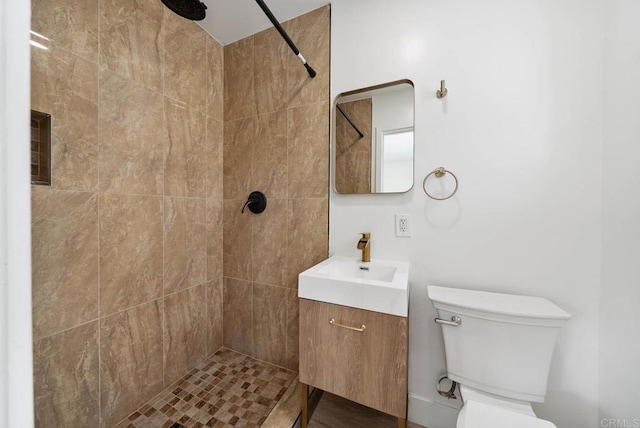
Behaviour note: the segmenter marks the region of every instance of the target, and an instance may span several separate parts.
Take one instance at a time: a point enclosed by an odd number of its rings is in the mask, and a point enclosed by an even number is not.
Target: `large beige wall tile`
[[[207,280],[214,280],[223,276],[223,200],[209,200],[206,201],[207,207],[206,221],[207,237]]]
[[[217,121],[224,121],[224,50],[223,46],[211,37],[206,37],[207,55],[207,114]]]
[[[253,215],[252,222],[252,281],[270,285],[286,286],[287,264],[287,241],[288,225],[287,220],[288,204],[286,199],[268,199],[267,208],[262,214]]]
[[[99,402],[98,339],[98,322],[94,321],[35,342],[34,347],[34,387],[35,409],[35,426],[39,428],[60,427],[98,427]]]
[[[59,191],[49,189],[33,188],[32,193],[32,262],[33,330],[35,339],[44,337],[94,319],[98,317],[98,226],[97,195],[92,193]]]
[[[256,358],[281,366],[284,366],[286,362],[286,314],[287,304],[286,295],[287,289],[263,284],[253,283],[253,324],[254,350]]]
[[[224,278],[218,278],[206,284],[207,326],[207,356],[213,353],[223,346],[223,286]]]
[[[31,89],[31,108],[52,115],[52,187],[56,189],[92,191],[97,190],[98,180],[98,69],[96,64],[52,45],[49,50],[32,48]]]
[[[98,96],[98,65],[54,45],[47,50],[32,48],[32,84],[31,99],[32,107],[46,107],[50,109],[57,103],[64,104],[68,110],[80,110],[82,106],[70,104],[70,94],[86,99],[93,104],[97,104]],[[72,114],[70,112],[65,112],[61,110],[60,113]]]
[[[223,328],[224,334],[224,346],[237,351],[250,355],[254,355],[252,318],[253,313],[252,285],[249,281],[238,280],[230,278],[224,278],[223,302],[224,322]]]
[[[363,151],[348,152],[336,157],[335,166],[335,188],[338,193],[345,194],[367,194],[371,192],[371,154]]]
[[[224,47],[224,111],[225,121],[249,117],[257,114],[255,91],[255,80],[253,64],[253,54],[254,50],[253,41],[253,37],[248,37]]]
[[[288,110],[288,197],[293,198],[324,198],[328,196],[329,152],[329,104],[320,103]]]
[[[305,104],[329,101],[330,55],[330,6],[325,6],[286,22],[283,26],[297,46],[309,64],[316,72],[316,76],[312,79],[308,74],[306,69],[295,55],[289,55],[287,59],[287,84],[289,91],[289,107],[300,106]]]
[[[284,367],[297,372],[299,368],[299,304],[298,293],[296,289],[287,289],[286,298],[287,311],[286,328],[286,354]]]
[[[165,294],[202,284],[206,281],[207,260],[206,233],[206,203],[204,199],[170,198],[164,197],[164,280]]]
[[[288,65],[288,56],[296,57],[275,28],[270,28],[254,35],[254,69],[255,83],[256,105],[258,114],[262,114],[282,110],[286,107],[288,94],[286,65]]]
[[[294,199],[289,201],[289,209],[288,216],[289,230],[287,251],[288,277],[287,286],[297,289],[298,274],[328,257],[328,199]]]
[[[224,276],[233,278],[250,280],[252,271],[251,262],[252,237],[251,224],[253,214],[247,209],[241,214],[241,209],[246,200],[224,200],[223,217],[224,221],[223,252]]]
[[[163,387],[162,310],[161,300],[155,300],[102,319],[100,329],[100,343],[101,409],[101,427],[109,427],[114,425],[132,411],[161,391]]]
[[[102,195],[100,199],[100,292],[101,314],[104,316],[162,296],[163,288],[162,268],[163,264],[162,198],[154,196]]]
[[[178,380],[206,356],[207,344],[206,294],[204,284],[166,296],[164,300],[164,322],[163,326],[164,354],[164,384],[168,386]]]
[[[287,113],[284,109],[276,112],[258,116],[258,127],[256,137],[251,143],[252,152],[251,159],[252,163],[251,182],[251,189],[261,190],[269,198],[287,198],[287,192]]]
[[[100,0],[100,63],[109,69],[157,91],[162,91],[163,66],[162,61],[163,35],[162,31],[163,21],[163,6],[160,2],[153,0],[139,0],[134,2],[129,0]]]
[[[188,104],[192,107],[205,108],[207,99],[206,44],[207,33],[194,22],[181,18],[176,18],[175,14],[167,8],[164,8],[165,22],[164,53],[164,65],[165,69],[164,80],[164,91],[165,95]]]
[[[162,193],[163,179],[162,162],[163,112],[163,96],[158,93],[109,71],[103,70],[100,74],[99,92],[100,96],[99,123],[99,133],[100,149],[99,160],[101,192],[157,195]]]
[[[252,189],[251,182],[252,160],[252,147],[256,140],[258,125],[258,119],[255,117],[231,121],[224,122],[224,152],[223,156],[224,160],[223,172],[224,176],[224,186],[223,190],[225,199],[238,199],[247,198]]]
[[[36,32],[46,37],[58,46],[94,63],[98,63],[98,0],[32,0],[31,5],[31,29]],[[40,38],[34,37],[35,41],[43,42]]]
[[[179,101],[166,97],[164,100],[165,124],[164,151],[164,194],[168,196],[197,197],[201,198],[205,197],[207,163],[206,151],[207,147],[206,121],[204,111]]]
[[[208,198],[223,199],[224,167],[224,145],[223,141],[224,129],[224,124],[221,120],[217,120],[208,115],[207,121],[206,156],[206,195]]]

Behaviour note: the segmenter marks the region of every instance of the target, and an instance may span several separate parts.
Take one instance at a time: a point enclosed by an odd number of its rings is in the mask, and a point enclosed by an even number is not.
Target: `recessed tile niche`
[[[33,110],[31,110],[31,180],[32,184],[43,185],[51,185],[51,115]]]

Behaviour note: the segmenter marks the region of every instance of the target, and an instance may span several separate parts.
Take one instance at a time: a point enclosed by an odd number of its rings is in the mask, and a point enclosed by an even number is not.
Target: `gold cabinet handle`
[[[349,326],[337,323],[335,320],[336,319],[331,318],[329,322],[330,324],[335,326],[340,327],[359,332],[363,332],[366,328],[366,327],[363,323],[362,326],[360,328],[354,327]]]

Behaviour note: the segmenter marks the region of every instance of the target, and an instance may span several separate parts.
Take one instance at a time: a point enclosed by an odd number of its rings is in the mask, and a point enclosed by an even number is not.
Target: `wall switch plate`
[[[396,214],[395,218],[396,234],[397,237],[411,237],[411,214]]]

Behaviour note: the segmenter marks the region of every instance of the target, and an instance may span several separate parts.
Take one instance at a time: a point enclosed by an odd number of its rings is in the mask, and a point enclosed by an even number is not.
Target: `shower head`
[[[164,4],[166,6],[175,13],[187,19],[197,21],[203,20],[205,18],[206,14],[205,10],[207,9],[206,5],[199,0],[161,0]]]

